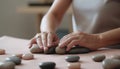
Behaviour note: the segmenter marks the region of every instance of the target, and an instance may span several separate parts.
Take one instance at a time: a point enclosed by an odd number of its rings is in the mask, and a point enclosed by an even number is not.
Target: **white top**
[[[90,31],[92,31],[96,22],[96,19],[98,15],[98,12],[103,5],[105,4],[106,0],[73,0],[72,5],[73,9],[73,13],[74,15],[72,19],[73,21],[73,31],[82,31],[88,33],[93,33]]]

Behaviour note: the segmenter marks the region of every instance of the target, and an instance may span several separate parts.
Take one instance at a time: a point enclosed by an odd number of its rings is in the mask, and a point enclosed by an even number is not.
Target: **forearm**
[[[46,32],[55,32],[55,31],[61,22],[62,19],[66,11],[69,7],[72,1],[73,0],[54,0],[54,2],[47,14],[43,17],[41,24],[41,31]]]
[[[102,45],[103,43],[103,46],[108,46],[114,44],[120,43],[120,28],[116,28],[118,29],[114,29],[100,34],[101,42]]]
[[[46,14],[43,18],[41,23],[41,27],[40,27],[42,32],[55,32],[57,28],[61,22],[61,21],[56,18],[53,14]]]

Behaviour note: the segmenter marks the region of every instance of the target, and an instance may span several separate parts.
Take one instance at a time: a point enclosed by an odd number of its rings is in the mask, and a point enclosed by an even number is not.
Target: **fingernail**
[[[48,47],[52,46],[50,45],[52,44],[48,44]]]
[[[46,47],[44,47],[45,52],[47,50],[49,49]]]

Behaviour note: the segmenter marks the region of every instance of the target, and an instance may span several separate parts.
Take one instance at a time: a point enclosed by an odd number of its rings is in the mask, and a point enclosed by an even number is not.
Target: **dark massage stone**
[[[56,52],[55,51],[56,47],[54,46],[52,47],[50,47],[47,51],[43,52],[46,54],[55,54]]]
[[[21,59],[20,58],[15,56],[12,56],[5,59],[6,63],[7,62],[11,61],[9,62],[13,62],[17,65],[21,64]]]
[[[39,62],[39,67],[42,69],[55,69],[56,64],[54,63],[56,62],[41,62],[40,64]]]
[[[13,62],[0,62],[0,69],[15,69],[15,63]]]
[[[101,62],[106,58],[105,55],[99,54],[92,56],[93,61],[97,62]]]
[[[106,69],[120,69],[120,60],[116,59],[105,59],[102,63],[103,68]]]
[[[71,54],[82,54],[91,52],[91,50],[87,48],[83,47],[76,47],[78,46],[71,48],[71,50],[66,53]]]
[[[43,50],[39,48],[40,47],[36,44],[33,44],[31,48],[30,47],[30,52],[33,53],[43,53]]]
[[[78,62],[80,58],[79,56],[68,56],[64,59],[68,62]]]

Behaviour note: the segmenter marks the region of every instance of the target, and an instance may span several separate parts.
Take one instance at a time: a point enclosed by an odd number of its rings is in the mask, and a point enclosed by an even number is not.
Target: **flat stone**
[[[0,69],[15,69],[15,63],[13,62],[0,62]]]
[[[55,50],[57,54],[65,54],[66,52],[66,48],[55,47],[57,48]]]
[[[93,61],[98,62],[102,62],[106,57],[106,56],[101,54],[97,54],[97,55],[92,56]]]
[[[54,46],[52,48],[51,46],[50,48],[43,53],[47,54],[55,54],[56,52],[55,51],[56,47]]]
[[[40,47],[36,44],[33,44],[31,48],[30,47],[30,52],[33,53],[43,53],[43,50],[39,48]]]
[[[30,53],[26,53],[28,54],[23,54],[22,59],[26,60],[30,60],[34,59],[34,55]]]
[[[17,65],[21,64],[21,60],[22,61],[19,57],[13,56],[9,57],[4,60],[7,62],[13,62]]]
[[[1,55],[5,54],[5,50],[4,49],[0,49],[0,55]]]
[[[120,60],[120,55],[115,55],[110,57],[113,59],[117,59]]]
[[[120,69],[120,60],[116,59],[105,59],[102,63],[103,68],[106,69]]]
[[[64,59],[68,62],[78,62],[80,58],[79,56],[68,56]]]
[[[81,66],[79,62],[75,62],[73,63],[68,63],[67,67],[68,65],[68,69],[81,69]]]
[[[56,63],[54,62],[41,62],[40,64],[39,62],[39,67],[42,69],[55,69]]]
[[[22,55],[24,54],[15,54],[11,55],[14,56],[18,57],[22,59]]]
[[[71,50],[66,53],[70,54],[82,54],[91,52],[91,50],[87,48],[83,47],[76,46],[76,47],[71,48]]]

